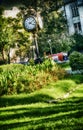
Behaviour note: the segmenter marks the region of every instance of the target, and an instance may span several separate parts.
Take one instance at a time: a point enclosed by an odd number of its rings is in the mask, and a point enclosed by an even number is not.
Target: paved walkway
[[[73,71],[70,69],[69,69],[65,71],[69,74],[82,74],[83,72],[83,70],[77,70]]]

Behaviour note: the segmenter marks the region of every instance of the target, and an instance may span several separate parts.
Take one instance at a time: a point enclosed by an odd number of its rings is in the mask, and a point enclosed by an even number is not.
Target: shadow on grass
[[[69,98],[68,100],[61,102],[56,103],[58,104],[53,104],[43,107],[35,108],[35,104],[34,103],[34,107],[24,108],[19,107],[21,108],[12,109],[12,108],[8,111],[14,112],[14,114],[4,115],[0,116],[0,120],[4,121],[3,122],[7,120],[11,120],[15,119],[19,120],[25,118],[29,118],[29,120],[27,119],[26,121],[24,120],[20,122],[20,121],[15,122],[2,125],[1,123],[0,128],[2,130],[8,130],[14,128],[19,128],[20,130],[21,126],[23,129],[26,128],[29,130],[46,130],[44,129],[51,130],[51,129],[56,130],[54,129],[61,130],[59,129],[64,130],[82,130],[83,128],[83,104],[82,97],[75,97],[73,98]],[[4,109],[3,112],[5,112]]]
[[[0,98],[0,107],[12,106],[17,105],[29,104],[39,102],[46,102],[48,100],[53,100],[53,98],[47,95],[43,94],[35,94],[31,96],[25,95],[17,97],[16,95],[16,98],[14,94],[14,96],[9,96],[5,97],[7,96],[3,97],[5,96],[1,97]]]
[[[83,83],[83,75],[81,74],[77,74],[75,75],[68,75],[64,78],[69,79],[70,79],[74,81],[74,82],[78,84]]]

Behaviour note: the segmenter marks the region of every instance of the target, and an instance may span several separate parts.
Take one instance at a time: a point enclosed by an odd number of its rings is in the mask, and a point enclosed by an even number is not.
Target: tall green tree
[[[1,29],[0,34],[0,44],[1,48],[0,49],[2,55],[3,61],[4,59],[4,52],[7,52],[7,55],[8,63],[10,63],[10,54],[9,56],[10,52],[10,48],[14,45],[14,40],[15,36],[14,38],[14,33],[12,25],[12,21],[11,23],[12,19],[11,18],[7,18],[1,17],[0,22],[0,31]]]
[[[28,56],[30,52],[30,47],[32,43],[32,40],[30,39],[31,35],[31,33],[24,30],[23,25],[23,20],[21,12],[20,11],[17,15],[17,17],[18,18],[14,19],[14,23],[13,26],[16,37],[15,39],[16,39],[17,48],[16,55],[19,56],[21,57],[19,58],[27,57],[28,57]]]
[[[31,6],[36,9],[37,13],[39,11],[42,17],[43,17],[44,27],[43,29],[38,32],[38,43],[40,52],[40,56],[41,54],[42,56],[45,51],[48,52],[51,50],[54,54],[55,53],[62,51],[67,51],[69,49],[68,45],[70,44],[67,44],[68,40],[68,38],[66,41],[66,24],[65,24],[66,22],[63,16],[63,11],[59,8],[62,6],[63,2],[62,0],[32,0],[33,1],[27,0],[22,0],[21,3],[22,3],[26,6],[20,9],[22,10],[26,10],[29,6]],[[20,21],[22,21],[22,18],[18,17],[18,19],[14,20],[17,22],[14,22],[14,31],[16,35],[17,42],[18,44],[19,50],[22,50],[18,52],[23,52],[23,50],[24,47],[25,49],[24,52],[27,52],[27,49],[26,48],[30,48],[25,46],[28,45],[30,46],[31,43],[28,38],[29,38],[29,33],[27,32],[22,32],[18,31],[20,30],[24,27],[21,25],[20,27]]]
[[[7,18],[3,17],[2,13],[0,17],[0,51],[2,55],[2,59],[4,60],[5,58],[5,54],[8,62],[9,64],[10,62],[10,49],[12,48],[16,48],[16,46],[18,51],[19,49],[20,55],[21,57],[21,54],[26,55],[27,55],[28,52],[29,54],[30,43],[31,45],[30,39],[29,41],[30,34],[23,29],[23,25],[22,22],[23,24],[22,18],[20,14],[17,15],[17,18],[13,18],[9,17]]]
[[[72,45],[71,43],[71,52],[74,51],[83,51],[83,35],[77,34],[75,34],[70,37]]]
[[[63,15],[63,10],[58,10],[56,11],[51,11],[53,12],[46,14],[48,15],[44,16],[44,28],[41,32],[40,30],[39,36],[39,40],[38,38],[39,42],[39,46],[40,48],[42,47],[42,49],[39,50],[41,51],[41,50],[44,52],[46,48],[46,51],[50,52],[52,48],[52,53],[55,53],[63,51],[68,51],[69,49],[68,45],[69,45],[68,41],[69,41],[67,33],[66,21]],[[65,44],[65,48],[64,46]]]

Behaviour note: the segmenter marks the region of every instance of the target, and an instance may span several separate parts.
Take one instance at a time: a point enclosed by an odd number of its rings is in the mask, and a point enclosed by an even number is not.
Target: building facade
[[[64,1],[64,5],[65,15],[67,20],[68,30],[70,35],[75,34],[73,33],[77,33],[83,35],[83,0],[62,0]]]

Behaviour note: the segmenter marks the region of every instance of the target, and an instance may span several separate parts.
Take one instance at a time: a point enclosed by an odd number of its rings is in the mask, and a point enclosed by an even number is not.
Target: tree
[[[3,40],[2,36],[3,37],[1,31],[2,33],[2,27],[3,23],[2,25],[3,21],[3,16],[2,18],[3,9],[4,8],[0,7],[0,51],[2,55],[2,59],[4,60],[3,47],[5,45],[1,44],[2,42],[2,38]]]
[[[83,51],[83,36],[79,34],[75,34],[70,37],[72,43],[71,46],[71,52],[74,51]]]
[[[19,55],[21,59],[22,58],[28,56],[30,52],[30,47],[32,43],[32,40],[30,39],[31,35],[31,33],[24,30],[23,25],[23,20],[21,12],[17,14],[17,18],[13,20],[15,21],[14,22],[13,26],[16,37],[17,49],[16,54],[18,57]]]
[[[53,53],[56,53],[62,51],[68,51],[69,49],[67,42],[69,40],[66,40],[66,30],[65,32],[66,28],[66,24],[65,24],[66,22],[63,16],[63,12],[60,8],[63,2],[62,0],[32,0],[33,1],[27,0],[22,0],[21,3],[22,3],[26,6],[24,7],[20,7],[22,13],[23,10],[27,10],[28,7],[31,6],[36,9],[37,12],[41,12],[40,13],[43,18],[44,24],[44,28],[38,32],[38,43],[40,52],[40,56],[41,54],[42,56],[45,51],[48,52],[49,52],[51,49]],[[14,22],[14,31],[16,34],[18,38],[17,37],[17,42],[19,47],[22,51],[23,52],[24,45],[26,50],[26,47],[27,49],[26,45],[31,45],[31,43],[27,37],[26,39],[26,34],[25,32],[21,32],[17,31],[20,30],[24,27],[21,25],[20,27],[20,21],[22,21],[22,18],[18,17],[18,19],[14,20],[17,22]],[[29,36],[29,33],[27,33],[27,36]],[[29,43],[25,45],[24,43]],[[25,49],[24,52],[26,52]],[[21,14],[20,16],[22,16]],[[65,44],[65,48],[64,46]],[[29,46],[28,47],[29,49]]]
[[[31,6],[36,9],[37,9],[37,7],[41,9],[43,13],[47,12],[45,13],[50,12],[56,10],[61,7],[61,6],[63,2],[63,0],[30,0],[32,1],[28,0],[21,0],[21,4],[22,3],[27,7]]]
[[[10,62],[10,48],[16,48],[16,46],[18,46],[17,49],[18,48],[20,52],[22,52],[23,56],[25,53],[25,55],[30,51],[28,51],[30,47],[31,41],[30,43],[29,36],[30,38],[30,33],[26,32],[23,28],[22,22],[22,18],[20,14],[19,15],[18,13],[17,18],[10,18],[12,17],[4,18],[1,14],[0,21],[0,51],[2,55],[2,59],[4,60],[5,59],[4,55],[6,54],[7,60],[9,64]],[[22,51],[20,51],[21,49]]]
[[[1,45],[0,52],[1,50],[3,61],[4,59],[4,52],[7,52],[8,59],[8,63],[10,63],[10,55],[9,57],[10,50],[10,46],[11,48],[14,44],[14,34],[12,25],[12,21],[11,23],[12,19],[11,18],[7,18],[1,17],[0,22],[0,26],[1,24],[0,29],[0,47]]]
[[[69,58],[70,62],[70,67],[71,65],[72,70],[83,70],[83,54],[79,53],[81,52],[74,51],[70,54]]]
[[[61,10],[57,10],[59,11],[54,11],[50,13],[45,16],[44,17],[44,28],[41,32],[40,30],[39,36],[39,40],[38,38],[39,42],[39,47],[43,49],[42,52],[46,51],[45,50],[49,52],[50,50],[50,45],[52,49],[53,54],[54,53],[55,53],[63,51],[68,51],[70,49],[69,46],[70,42],[69,41],[68,35],[66,29],[67,31],[66,25],[66,21],[63,15],[63,11]],[[41,52],[41,49],[40,50]]]

